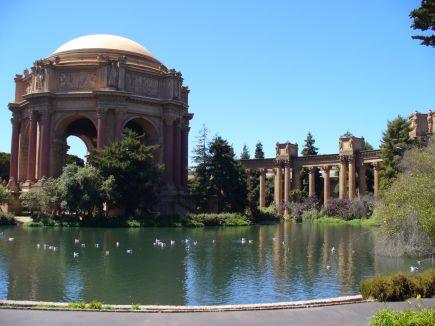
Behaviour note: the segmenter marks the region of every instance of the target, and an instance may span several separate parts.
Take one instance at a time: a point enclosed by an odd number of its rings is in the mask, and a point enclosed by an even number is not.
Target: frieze
[[[72,71],[62,71],[57,73],[57,80],[58,90],[81,90],[94,89],[96,85],[96,72]]]
[[[157,97],[158,95],[159,84],[159,80],[157,79],[142,75],[134,72],[128,71],[126,74],[126,80],[125,87],[127,91],[141,95],[148,96]]]

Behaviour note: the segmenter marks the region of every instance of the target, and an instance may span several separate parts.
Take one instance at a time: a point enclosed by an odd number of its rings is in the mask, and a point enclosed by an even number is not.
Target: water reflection
[[[98,300],[106,303],[141,304],[175,304],[179,305],[230,304],[283,301],[322,298],[358,293],[361,279],[378,274],[407,270],[416,258],[390,258],[373,256],[373,231],[367,228],[331,225],[281,223],[276,225],[194,229],[172,228],[116,229],[76,228],[78,229],[2,227],[4,235],[0,240],[0,299],[57,301]],[[168,244],[163,248],[152,245],[156,238]],[[44,250],[44,244],[57,246],[57,251]],[[128,248],[133,249],[133,254],[125,253]],[[79,252],[79,257],[73,257],[73,252]],[[6,241],[10,237],[14,237],[15,241]],[[79,239],[81,243],[74,243],[74,239]],[[242,244],[241,238],[245,238],[246,242]],[[169,245],[171,240],[175,241],[174,245]],[[430,261],[420,269],[430,265]]]

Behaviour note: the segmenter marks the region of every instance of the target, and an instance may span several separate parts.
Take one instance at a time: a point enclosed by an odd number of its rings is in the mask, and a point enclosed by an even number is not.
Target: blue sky
[[[340,0],[326,1],[274,1],[90,1],[14,1],[0,0],[0,151],[10,151],[10,112],[6,109],[14,94],[14,75],[32,64],[34,60],[48,55],[63,43],[78,36],[98,33],[119,35],[133,39],[153,52],[157,58],[167,66],[181,71],[190,90],[190,109],[195,115],[191,125],[190,146],[194,145],[198,131],[204,123],[213,135],[218,134],[228,139],[239,155],[244,142],[250,147],[252,154],[256,141],[262,140],[267,157],[274,155],[275,141],[290,141],[302,144],[308,131],[312,132],[321,153],[337,152],[338,137],[348,130],[357,136],[363,136],[377,148],[388,119],[393,119],[399,114],[406,116],[415,110],[435,109],[435,49],[422,46],[410,37],[415,32],[410,29],[409,11],[419,6],[420,1],[375,0],[357,1]],[[71,141],[72,152],[83,155],[83,145]]]

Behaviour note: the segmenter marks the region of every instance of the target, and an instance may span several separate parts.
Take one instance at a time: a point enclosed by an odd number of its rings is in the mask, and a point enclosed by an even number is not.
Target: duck
[[[248,240],[248,243],[251,244],[253,243],[253,240]]]
[[[95,248],[99,248],[99,244],[97,242],[95,245]]]
[[[76,244],[78,244],[80,242],[79,239],[75,239],[74,242]]]
[[[119,247],[119,242],[116,242],[116,247]]]
[[[412,266],[410,266],[410,271],[412,272],[416,272],[418,269],[418,267]]]
[[[109,251],[105,251],[105,255],[108,256],[109,255]]]
[[[12,237],[8,238],[8,241],[14,241],[14,239],[15,238]]]
[[[171,246],[175,244],[175,241],[173,240],[171,240],[170,243]]]
[[[81,245],[82,248],[85,248],[85,244],[83,242]]]
[[[335,249],[334,245],[331,249],[331,253],[334,254],[335,250]]]
[[[126,252],[128,254],[132,254],[133,250],[132,252],[132,249],[127,249]]]
[[[326,268],[328,270],[330,270],[331,266],[329,265],[327,265]]]
[[[41,248],[40,247],[40,244],[39,243],[36,245],[37,249]]]
[[[75,252],[73,252],[73,257],[75,258],[79,256],[79,253]]]
[[[243,245],[246,241],[245,238],[241,238],[241,242]]]

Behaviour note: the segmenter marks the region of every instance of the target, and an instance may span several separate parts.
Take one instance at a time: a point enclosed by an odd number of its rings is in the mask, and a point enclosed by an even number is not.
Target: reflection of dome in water
[[[156,59],[152,53],[141,45],[129,39],[120,36],[101,34],[96,34],[94,35],[88,35],[76,38],[64,44],[55,50],[53,54],[57,54],[65,52],[86,52],[86,50],[91,50],[102,49],[106,50],[126,52],[144,56]]]

